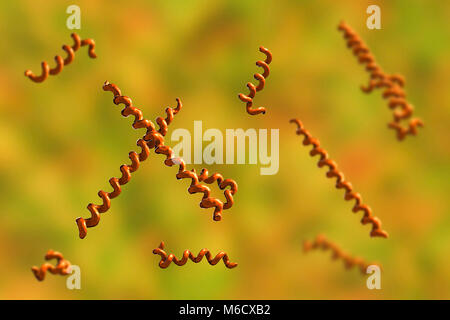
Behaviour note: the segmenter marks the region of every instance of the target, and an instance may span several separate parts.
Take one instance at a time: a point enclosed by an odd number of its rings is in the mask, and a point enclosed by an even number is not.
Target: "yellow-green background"
[[[7,1],[0,3],[1,66],[0,77],[0,299],[113,299],[259,299],[450,298],[450,139],[450,116],[449,1],[170,1]],[[119,165],[129,162],[128,151],[140,149],[134,143],[144,133],[131,129],[131,119],[123,118],[110,93],[100,89],[105,79],[117,84],[152,121],[180,96],[185,105],[170,127],[193,129],[193,120],[203,120],[203,128],[280,128],[280,169],[276,176],[261,176],[257,165],[206,166],[211,173],[217,171],[239,183],[234,206],[224,213],[222,222],[212,222],[212,209],[199,209],[200,195],[188,195],[188,182],[175,180],[176,169],[163,166],[163,156],[151,153],[95,228],[90,228],[86,239],[80,241],[74,218],[89,216],[86,206],[89,202],[101,203],[96,193],[101,189],[110,191],[109,177],[120,176]],[[367,96],[358,87],[368,81],[368,75],[346,47],[336,26],[343,19],[361,35],[385,71],[405,75],[408,99],[415,107],[415,115],[423,119],[426,127],[415,137],[398,142],[393,131],[386,128],[393,114],[378,90]],[[370,227],[360,225],[361,213],[351,213],[352,204],[343,200],[343,191],[334,189],[334,182],[325,178],[325,169],[319,170],[287,120],[298,116],[312,134],[316,136],[383,223],[390,236],[389,240],[369,238]],[[95,38],[98,59],[90,59],[83,47],[77,52],[74,62],[42,83],[33,83],[22,74],[28,68],[40,74],[40,61],[47,60],[53,68],[55,54],[65,55],[60,46],[73,43],[66,25],[66,7],[72,3],[81,6],[81,38]],[[313,237],[322,232],[348,252],[383,264],[382,290],[367,290],[366,279],[355,269],[347,271],[326,252],[302,253],[302,241]],[[159,269],[159,258],[151,252],[164,239],[168,251],[180,255],[182,250],[208,248],[214,253],[224,249],[239,266],[231,271],[221,263],[213,267],[205,262]],[[64,277],[48,275],[44,282],[37,282],[29,268],[43,263],[47,249],[60,250],[68,260],[81,267],[82,290],[66,290]],[[256,70],[255,61],[263,58],[258,45],[264,45],[273,52],[270,77],[254,103],[268,108],[267,115],[249,116],[237,97]],[[365,25],[368,4],[381,5],[382,30],[368,30]],[[222,196],[217,187],[212,187],[215,195]],[[204,165],[189,165],[200,170]]]

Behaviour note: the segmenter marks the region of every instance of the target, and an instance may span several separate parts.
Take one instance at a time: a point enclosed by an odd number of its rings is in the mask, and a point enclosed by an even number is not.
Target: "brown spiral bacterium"
[[[148,157],[150,153],[150,148],[147,142],[143,139],[138,139],[137,144],[141,149],[140,155],[133,151],[128,154],[131,161],[131,165],[123,165],[119,167],[122,174],[121,178],[112,177],[109,182],[113,189],[112,193],[100,190],[98,194],[103,202],[101,205],[90,203],[87,207],[92,216],[87,219],[80,217],[75,220],[79,230],[79,237],[82,239],[86,237],[87,232],[87,228],[97,226],[100,220],[100,214],[109,210],[111,205],[111,200],[121,194],[121,186],[127,184],[131,178],[131,174],[139,168],[140,162],[145,161]],[[134,112],[136,119],[132,126],[137,129],[143,127],[155,129],[152,121],[143,120],[142,112],[138,109],[131,106],[132,101],[128,97],[122,96],[119,88],[113,84],[106,82],[103,86],[103,90],[107,91],[111,91],[119,98],[114,100],[117,105],[123,101],[129,101],[131,107],[123,109],[122,114],[127,116]],[[175,109],[171,108],[166,109],[167,119],[159,118],[157,120],[161,127],[158,133],[162,136],[166,135],[168,125],[172,122],[174,114],[178,113],[182,106],[181,101],[177,99],[178,104]]]
[[[166,155],[165,165],[170,167],[174,165],[179,165],[179,169],[176,175],[176,179],[191,179],[191,183],[188,189],[189,194],[202,193],[204,194],[200,203],[200,208],[210,208],[214,207],[213,218],[214,221],[221,221],[223,209],[224,210],[231,208],[234,203],[233,195],[237,192],[237,185],[235,181],[231,179],[223,179],[222,175],[216,173],[210,177],[208,177],[208,171],[204,168],[198,176],[195,169],[190,170],[186,170],[186,165],[183,159],[175,156],[173,150],[169,147],[165,145],[160,145],[155,150],[156,153]],[[210,188],[199,183],[203,181],[208,184],[210,184],[217,180],[220,189],[224,191],[224,195],[227,200],[225,204],[220,200],[211,196],[211,192]],[[231,188],[224,190],[228,185]]]
[[[303,249],[304,253],[317,249],[328,250],[332,252],[332,259],[335,260],[339,259],[343,261],[346,269],[350,269],[356,266],[359,268],[362,274],[366,274],[367,268],[371,265],[379,265],[375,263],[368,263],[361,258],[357,257],[353,257],[343,251],[334,243],[330,241],[323,235],[318,235],[313,242],[306,240],[303,244]]]
[[[241,101],[246,103],[246,109],[248,114],[252,115],[256,115],[261,113],[265,115],[266,109],[263,107],[252,108],[253,104],[253,99],[258,91],[260,91],[264,88],[265,84],[265,80],[269,75],[270,70],[269,65],[272,60],[272,55],[270,51],[264,47],[260,46],[258,50],[266,55],[265,61],[258,60],[255,64],[260,67],[264,70],[263,74],[255,73],[254,78],[259,82],[257,86],[250,82],[247,83],[247,86],[250,91],[248,95],[240,94],[238,96]]]
[[[59,74],[62,70],[64,66],[70,64],[73,60],[76,52],[80,47],[89,45],[88,54],[91,58],[96,58],[97,56],[94,50],[95,48],[95,43],[93,39],[87,39],[81,40],[79,36],[75,33],[72,33],[71,36],[74,41],[74,45],[71,47],[67,45],[63,45],[62,48],[67,54],[67,56],[64,60],[60,55],[55,56],[56,66],[51,70],[47,62],[43,61],[41,64],[42,73],[38,76],[34,74],[31,70],[26,70],[24,74],[34,82],[42,82],[47,79],[48,75],[54,75]]]
[[[184,250],[182,257],[179,261],[174,254],[167,254],[164,250],[164,242],[161,242],[158,248],[154,249],[153,253],[161,256],[161,259],[159,263],[160,268],[167,268],[171,264],[172,260],[176,265],[181,266],[185,265],[189,259],[195,263],[199,263],[205,255],[207,260],[210,265],[215,265],[222,260],[227,268],[231,269],[236,267],[239,264],[230,262],[228,255],[224,251],[219,252],[214,258],[208,249],[202,249],[196,257],[188,250]]]
[[[33,266],[31,269],[36,278],[40,281],[43,281],[45,277],[47,271],[53,274],[67,275],[71,273],[71,265],[69,261],[65,260],[62,254],[53,250],[49,250],[45,256],[45,260],[57,259],[57,263],[55,267],[49,263],[44,263],[41,267]]]
[[[218,221],[222,220],[222,211],[231,208],[234,203],[233,195],[237,192],[237,185],[235,181],[231,179],[224,179],[222,175],[216,173],[209,177],[206,169],[203,168],[199,176],[194,169],[190,170],[186,170],[186,165],[183,159],[175,156],[172,148],[164,144],[164,137],[167,131],[167,126],[172,122],[174,115],[178,113],[182,107],[181,101],[177,98],[178,106],[174,109],[170,108],[166,108],[167,118],[158,117],[156,121],[160,128],[156,130],[155,125],[150,121],[144,118],[141,110],[133,106],[130,97],[122,96],[120,90],[116,85],[106,82],[103,88],[106,91],[111,91],[114,96],[113,102],[117,105],[122,103],[125,107],[122,111],[122,115],[126,117],[133,115],[135,119],[132,125],[134,129],[142,128],[146,128],[147,132],[143,138],[147,143],[150,149],[154,149],[156,154],[162,154],[166,156],[165,165],[170,167],[174,165],[179,165],[179,169],[176,175],[176,179],[191,179],[191,183],[188,189],[189,194],[200,193],[204,193],[200,205],[201,208],[215,208],[213,215],[213,220]],[[220,200],[211,196],[211,192],[210,188],[199,183],[203,181],[208,184],[217,182],[220,189],[224,190],[224,194],[227,201],[225,204]],[[225,188],[230,187],[230,189]]]
[[[361,90],[366,93],[370,93],[373,89],[384,88],[383,98],[388,100],[388,104],[389,108],[394,110],[393,117],[393,121],[388,124],[388,127],[396,131],[398,140],[402,140],[408,135],[416,135],[418,127],[423,127],[423,121],[418,118],[410,119],[407,128],[403,127],[400,123],[410,118],[413,112],[413,107],[407,102],[404,90],[405,81],[403,77],[399,75],[392,75],[386,74],[376,62],[374,57],[365,43],[361,39],[355,31],[350,28],[345,22],[341,22],[338,27],[338,30],[343,32],[348,47],[358,59],[359,63],[363,64],[370,75],[369,85],[365,86],[361,86]],[[399,111],[394,109],[400,108]]]
[[[320,147],[320,143],[318,139],[312,137],[310,133],[306,130],[300,120],[296,119],[293,119],[289,122],[294,123],[298,126],[296,133],[304,136],[303,145],[307,146],[312,145],[313,147],[309,154],[313,157],[319,155],[318,167],[321,168],[327,166],[329,169],[326,174],[327,178],[336,178],[336,189],[345,189],[345,194],[344,199],[348,201],[355,200],[354,206],[352,210],[355,214],[359,211],[363,211],[364,213],[361,223],[364,225],[368,224],[372,224],[372,229],[370,233],[370,237],[379,237],[388,238],[388,233],[381,228],[381,222],[377,217],[373,216],[371,208],[367,205],[362,203],[362,198],[360,194],[353,191],[353,188],[350,182],[345,181],[344,174],[337,169],[337,164],[328,157],[328,153]]]

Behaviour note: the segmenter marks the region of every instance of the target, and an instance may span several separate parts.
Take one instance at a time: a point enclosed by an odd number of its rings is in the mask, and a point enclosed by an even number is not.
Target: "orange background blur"
[[[450,92],[449,27],[450,3],[441,1],[130,1],[1,1],[0,5],[0,25],[2,40],[0,79],[0,206],[0,299],[382,299],[450,299],[450,138]],[[129,163],[128,151],[141,151],[134,142],[144,134],[131,128],[131,119],[123,119],[109,92],[100,89],[105,79],[117,84],[151,120],[163,115],[165,106],[175,106],[175,98],[181,96],[184,106],[169,129],[168,144],[171,130],[182,128],[193,130],[193,120],[203,120],[203,128],[233,129],[238,128],[280,128],[280,169],[276,176],[260,176],[259,165],[188,165],[199,170],[203,167],[238,181],[239,189],[232,209],[225,211],[221,222],[212,221],[212,210],[198,207],[201,196],[187,194],[188,182],[175,180],[177,169],[164,166],[162,156],[151,153],[95,228],[90,228],[85,240],[79,240],[75,217],[90,217],[86,207],[89,202],[102,203],[96,193],[101,189],[110,191],[109,177],[120,176],[119,165]],[[405,75],[407,99],[415,106],[414,114],[426,122],[418,135],[398,142],[393,131],[386,128],[393,115],[379,89],[367,95],[358,88],[368,82],[368,75],[347,48],[336,27],[344,19],[365,40],[385,72]],[[390,234],[390,239],[369,238],[370,227],[360,225],[361,213],[351,213],[352,203],[343,200],[343,191],[334,189],[334,181],[325,178],[325,169],[318,169],[288,119],[298,117],[329,153]],[[33,83],[22,74],[28,68],[40,75],[40,61],[47,60],[53,68],[55,54],[66,56],[60,46],[73,43],[66,25],[66,7],[72,3],[81,7],[81,38],[94,38],[98,59],[89,59],[86,48],[80,48],[71,64],[42,83]],[[365,278],[355,269],[346,272],[341,262],[331,261],[329,252],[302,253],[302,242],[322,232],[349,253],[383,264],[382,290],[367,290]],[[163,240],[168,251],[179,256],[186,248],[196,253],[205,246],[214,254],[223,249],[239,267],[228,271],[221,262],[212,268],[206,261],[159,269],[159,258],[151,252]],[[61,251],[67,259],[81,268],[81,290],[67,290],[64,277],[49,275],[39,283],[29,269],[42,264],[47,249]],[[248,92],[245,85],[259,69],[254,62],[265,57],[257,50],[261,44],[274,53],[265,89],[256,96],[254,104],[268,108],[267,115],[249,116],[236,95]],[[366,8],[370,3],[381,6],[382,30],[368,30]],[[223,197],[218,187],[212,186],[213,194]]]

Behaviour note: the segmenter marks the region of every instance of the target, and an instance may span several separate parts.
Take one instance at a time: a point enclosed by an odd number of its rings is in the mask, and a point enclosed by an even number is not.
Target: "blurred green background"
[[[438,1],[106,1],[7,1],[0,2],[0,22],[2,41],[0,79],[0,205],[0,299],[382,299],[450,299],[450,149],[449,36],[450,2]],[[276,176],[260,176],[259,165],[188,165],[199,170],[203,167],[238,181],[239,189],[232,209],[225,211],[222,222],[212,221],[212,209],[199,209],[200,196],[187,194],[188,182],[175,180],[176,169],[163,166],[163,156],[151,153],[95,228],[90,228],[85,240],[79,240],[75,217],[89,217],[87,203],[100,203],[97,193],[101,188],[110,192],[109,177],[120,176],[119,165],[129,163],[128,152],[136,149],[135,141],[142,136],[142,130],[134,130],[112,102],[112,95],[100,89],[105,79],[117,84],[151,120],[163,115],[165,106],[175,106],[175,98],[180,96],[185,105],[168,130],[183,128],[193,130],[193,120],[203,120],[203,129],[212,128],[280,128],[280,169]],[[367,96],[358,87],[367,83],[368,75],[346,47],[336,26],[343,19],[360,34],[386,72],[405,75],[408,100],[415,106],[415,115],[423,119],[426,127],[416,136],[397,142],[394,132],[386,127],[393,116],[379,90]],[[360,225],[360,214],[351,213],[352,203],[343,200],[343,191],[334,189],[334,182],[325,178],[325,169],[319,170],[288,120],[297,116],[327,150],[391,235],[388,240],[369,238],[370,227]],[[73,62],[60,73],[39,84],[22,75],[27,68],[40,75],[40,61],[47,60],[53,68],[55,54],[66,56],[60,46],[73,43],[66,25],[66,7],[72,3],[81,7],[81,38],[94,38],[98,59],[89,59],[86,48],[79,49]],[[325,252],[302,253],[302,241],[313,237],[322,232],[349,253],[383,264],[382,290],[367,290],[365,278],[355,269],[348,271]],[[159,258],[151,252],[163,240],[168,251],[180,256],[186,248],[196,253],[205,246],[215,254],[222,249],[240,266],[230,271],[221,263],[213,267],[205,262],[159,269]],[[48,248],[61,251],[67,259],[81,268],[82,290],[66,290],[65,277],[48,275],[43,283],[36,281],[29,268],[42,264]],[[264,56],[256,50],[262,44],[274,53],[266,88],[256,96],[255,103],[269,109],[265,116],[249,116],[237,95],[247,91],[245,85],[259,69],[253,64]],[[367,5],[378,4],[381,8],[382,30],[366,29]],[[214,195],[223,196],[216,186],[212,187]]]

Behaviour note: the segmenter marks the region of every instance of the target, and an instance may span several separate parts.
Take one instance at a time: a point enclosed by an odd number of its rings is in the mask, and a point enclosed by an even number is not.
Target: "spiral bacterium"
[[[265,85],[265,80],[269,75],[270,70],[269,65],[272,60],[272,56],[271,52],[267,49],[261,46],[258,50],[266,55],[265,61],[258,60],[255,64],[263,69],[263,74],[255,73],[254,77],[258,82],[257,86],[250,82],[247,83],[247,86],[250,91],[248,95],[240,94],[238,96],[240,100],[246,104],[246,109],[248,114],[252,115],[256,115],[261,113],[265,114],[266,110],[264,107],[253,108],[253,99],[258,91],[262,91]]]
[[[64,60],[60,55],[55,56],[56,66],[50,70],[49,64],[45,61],[42,62],[41,65],[42,70],[41,75],[37,76],[30,70],[25,70],[25,75],[34,82],[42,82],[47,79],[49,75],[55,75],[59,74],[62,70],[64,66],[70,64],[73,60],[75,56],[75,52],[82,46],[89,46],[88,55],[92,58],[96,58],[97,56],[94,50],[95,48],[95,43],[93,39],[87,39],[81,40],[79,36],[75,33],[72,33],[71,36],[73,38],[74,42],[73,46],[63,45],[62,48],[67,54],[67,56]]]
[[[54,251],[50,249],[45,256],[45,260],[57,259],[56,267],[49,263],[44,263],[41,267],[33,266],[31,270],[35,276],[39,281],[43,281],[45,277],[47,271],[53,274],[67,275],[71,273],[71,266],[70,262],[64,259],[63,255],[59,252]]]
[[[150,151],[148,144],[144,139],[139,139],[136,144],[142,149],[139,154],[133,151],[128,154],[131,161],[130,165],[123,165],[119,167],[122,174],[120,178],[113,177],[108,181],[114,190],[108,193],[102,190],[97,193],[103,202],[101,205],[90,203],[87,207],[91,215],[87,220],[81,217],[75,219],[79,230],[79,237],[82,239],[86,237],[87,232],[87,228],[97,226],[100,220],[100,214],[109,210],[111,206],[111,199],[119,196],[122,190],[121,186],[126,184],[130,181],[132,173],[138,170],[140,163],[148,158]],[[127,97],[121,96],[119,87],[107,82],[103,86],[104,91],[112,91],[119,98],[114,100],[116,104],[128,101],[130,106],[122,111],[122,115],[127,116],[134,113],[135,121],[132,127],[139,128],[144,127],[156,129],[154,125],[151,121],[143,120],[142,112],[138,109],[131,106],[131,100]],[[158,133],[162,138],[167,132],[168,125],[172,122],[174,115],[181,109],[182,105],[181,100],[177,98],[177,108],[166,108],[167,119],[158,118],[157,121],[160,126]]]
[[[289,122],[297,124],[297,135],[304,135],[303,145],[307,146],[312,145],[313,149],[309,152],[312,157],[319,155],[318,167],[321,168],[325,166],[329,168],[326,174],[327,178],[336,178],[336,188],[345,190],[345,194],[344,199],[348,201],[355,200],[354,208],[351,210],[356,213],[361,210],[364,214],[361,222],[363,225],[368,224],[372,224],[372,229],[370,233],[370,237],[379,237],[388,238],[388,233],[381,228],[381,222],[377,217],[373,216],[371,208],[367,205],[363,203],[361,195],[353,190],[352,183],[345,181],[344,174],[337,169],[337,164],[328,157],[328,153],[324,149],[320,147],[320,143],[318,139],[312,137],[310,133],[306,130],[300,120],[296,119],[293,119]]]
[[[423,120],[416,118],[410,119],[407,127],[402,126],[401,122],[410,118],[413,112],[413,106],[407,102],[404,90],[405,81],[403,77],[399,75],[387,75],[376,62],[374,57],[367,46],[356,33],[345,22],[341,22],[338,27],[338,30],[343,32],[347,45],[358,59],[359,63],[363,64],[370,75],[369,85],[360,87],[362,91],[368,93],[377,88],[384,88],[383,94],[383,98],[388,100],[388,104],[389,108],[394,110],[393,119],[387,126],[396,131],[398,140],[402,140],[408,135],[416,135],[418,127],[423,127]],[[401,110],[395,110],[399,108]]]
[[[357,257],[353,257],[348,254],[342,250],[334,243],[330,241],[323,235],[318,235],[314,241],[304,241],[303,248],[304,254],[312,250],[316,250],[320,249],[326,251],[326,250],[331,251],[333,260],[342,260],[346,269],[350,269],[354,267],[359,268],[362,274],[366,274],[366,271],[369,265],[373,265],[376,263],[367,263],[364,259]]]
[[[224,251],[220,251],[214,258],[208,249],[201,249],[197,256],[195,256],[188,250],[184,251],[181,259],[177,259],[174,254],[167,254],[164,250],[164,242],[161,242],[158,248],[154,249],[153,253],[158,255],[162,258],[159,263],[160,268],[167,268],[172,262],[178,266],[182,266],[186,264],[189,258],[195,263],[199,263],[206,255],[207,262],[211,265],[215,265],[222,260],[227,268],[231,269],[236,267],[237,263],[230,262],[228,255]]]

